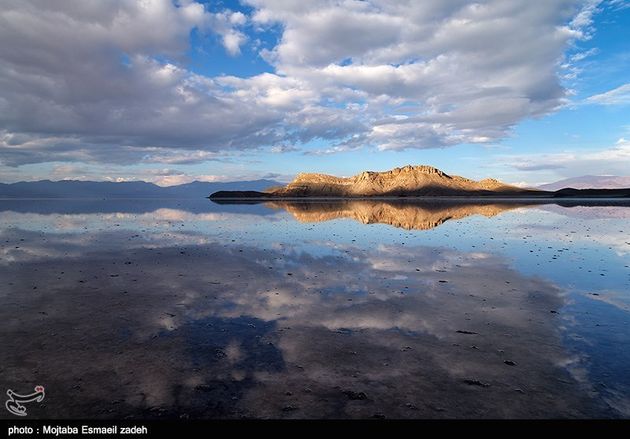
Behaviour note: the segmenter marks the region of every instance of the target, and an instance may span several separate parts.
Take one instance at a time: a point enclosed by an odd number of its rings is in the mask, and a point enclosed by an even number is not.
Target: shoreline
[[[412,201],[482,201],[545,202],[570,201],[611,201],[626,202],[630,203],[630,198],[626,197],[603,197],[593,196],[589,197],[585,196],[577,197],[560,197],[546,196],[536,197],[528,196],[524,197],[512,196],[479,196],[472,195],[468,196],[404,196],[400,197],[392,196],[375,196],[353,197],[276,197],[272,196],[250,197],[206,197],[213,202],[222,201],[258,201],[262,202],[271,201],[302,201],[306,202],[313,201]]]

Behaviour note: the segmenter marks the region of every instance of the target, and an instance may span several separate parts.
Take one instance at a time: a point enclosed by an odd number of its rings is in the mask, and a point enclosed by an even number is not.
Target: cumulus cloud
[[[155,148],[211,151],[232,148],[246,148],[275,140],[271,127],[282,119],[282,114],[262,110],[256,103],[237,98],[233,93],[225,93],[213,79],[193,74],[181,66],[178,60],[188,48],[189,32],[194,28],[216,30],[219,34],[232,35],[233,27],[242,23],[241,14],[213,14],[204,10],[202,5],[186,1],[176,5],[167,0],[152,0],[143,2],[128,1],[110,2],[63,2],[7,1],[0,12],[0,116],[2,163],[13,165],[54,160],[122,163],[141,160]],[[227,44],[227,51],[235,52],[238,47],[231,42]]]
[[[11,166],[51,161],[102,163],[156,162],[168,164],[202,162],[222,152],[303,144],[319,138],[330,143],[324,154],[369,146],[384,150],[442,147],[463,143],[488,143],[504,137],[518,121],[552,112],[566,102],[567,92],[560,83],[558,69],[571,42],[592,35],[592,18],[600,2],[591,0],[563,0],[534,5],[526,0],[442,1],[337,1],[287,2],[276,0],[248,0],[252,14],[230,10],[214,11],[192,0],[80,1],[3,0],[0,16],[0,163]],[[243,47],[254,40],[248,32],[281,32],[276,46],[260,52],[275,71],[242,78],[234,75],[211,77],[190,71],[185,65],[191,30],[217,35],[229,56],[239,56]]]
[[[241,12],[226,11],[209,15],[206,26],[221,35],[223,45],[228,52],[233,56],[239,55],[241,46],[247,41],[247,37],[242,31],[238,29],[238,26],[243,26],[247,21],[247,17]],[[202,8],[201,5],[195,5]]]
[[[281,41],[267,57],[283,74],[304,80],[332,98],[354,92],[356,101],[365,103],[370,122],[364,142],[382,149],[395,149],[440,147],[463,143],[487,143],[505,136],[513,125],[525,118],[540,116],[560,107],[566,100],[567,93],[558,81],[557,68],[570,41],[589,37],[592,30],[592,15],[596,12],[598,1],[581,2],[565,1],[533,6],[529,1],[446,2],[320,1],[297,5],[273,0],[249,0],[258,9],[252,20],[261,24],[280,23],[285,28]]]

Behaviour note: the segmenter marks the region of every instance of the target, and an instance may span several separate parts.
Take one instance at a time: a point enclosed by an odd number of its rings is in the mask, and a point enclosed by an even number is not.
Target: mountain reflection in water
[[[314,207],[269,203],[263,215],[214,207],[179,210],[171,207],[137,213],[80,213],[26,213],[0,209],[0,288],[3,360],[0,364],[1,387],[21,389],[44,384],[48,393],[43,405],[29,408],[29,417],[170,418],[344,418],[613,417],[628,416],[625,375],[606,370],[607,389],[599,387],[599,375],[580,362],[587,350],[594,360],[599,352],[567,344],[567,334],[573,337],[572,321],[584,321],[581,307],[566,316],[562,310],[586,303],[569,298],[570,285],[527,272],[490,243],[496,238],[510,248],[565,247],[565,236],[586,236],[589,229],[599,248],[609,248],[608,236],[595,234],[605,225],[618,234],[617,209],[604,219],[574,219],[538,209],[510,215],[499,225],[492,216],[520,205],[508,204],[412,206],[384,203],[355,202]],[[626,359],[625,297],[598,290],[597,306],[613,306],[623,316],[608,320],[606,331],[621,334],[616,344],[600,343],[611,348],[610,367]],[[367,228],[357,222],[302,224],[296,221],[350,216],[366,223],[381,222],[410,229],[403,238],[399,229],[383,227],[358,240]],[[466,220],[450,222],[440,240],[427,242],[435,230],[413,231],[476,213],[491,217],[471,224]],[[621,291],[625,284],[623,267],[609,264],[606,292]],[[545,234],[541,243],[528,243],[533,229]],[[466,249],[455,248],[471,235],[479,238]],[[615,249],[627,262],[623,240]]]
[[[493,202],[452,202],[444,201],[417,203],[405,201],[345,200],[335,201],[274,201],[265,203],[268,207],[283,209],[292,214],[295,219],[301,222],[320,222],[343,218],[350,218],[365,224],[373,224],[377,223],[390,225],[408,230],[428,230],[439,226],[450,219],[461,219],[473,215],[482,215],[488,217],[492,217],[508,210],[531,205],[524,202],[501,203]]]

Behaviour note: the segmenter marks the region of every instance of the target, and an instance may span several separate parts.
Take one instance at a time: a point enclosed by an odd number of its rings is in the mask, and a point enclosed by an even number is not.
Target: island
[[[491,178],[477,181],[460,176],[450,175],[432,166],[422,165],[414,166],[408,165],[383,172],[366,171],[351,177],[338,177],[324,174],[312,173],[299,173],[294,180],[285,186],[273,187],[262,192],[256,191],[219,191],[209,195],[210,199],[219,201],[244,200],[303,199],[307,198],[320,199],[433,197],[484,197],[541,199],[556,198],[607,198],[630,199],[630,189],[580,189],[566,188],[555,191],[549,191],[513,186]]]

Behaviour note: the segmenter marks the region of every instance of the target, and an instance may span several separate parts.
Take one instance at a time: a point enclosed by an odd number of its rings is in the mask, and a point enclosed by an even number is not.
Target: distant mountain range
[[[536,189],[521,188],[490,179],[477,181],[458,176],[449,175],[438,169],[430,166],[421,165],[397,168],[383,172],[366,171],[348,178],[312,173],[299,174],[292,182],[286,185],[276,181],[266,179],[231,182],[203,182],[197,181],[185,184],[163,187],[147,182],[103,182],[70,180],[54,181],[47,180],[6,184],[0,183],[0,198],[58,198],[109,199],[140,198],[170,199],[205,198],[212,194],[212,198],[299,198],[310,197],[337,198],[421,196],[505,196],[558,197],[627,197],[630,191],[630,177],[604,176],[582,176],[540,186]]]
[[[555,191],[565,188],[586,189],[611,189],[630,188],[630,176],[602,176],[587,175],[583,176],[570,178],[551,183],[538,186],[540,190]]]
[[[197,181],[180,185],[163,187],[147,182],[103,182],[68,180],[56,181],[45,180],[30,182],[22,182],[7,184],[0,183],[0,198],[137,198],[196,198],[205,197],[217,191],[263,191],[270,187],[283,184],[273,180],[260,179],[262,180],[230,182],[203,182]]]
[[[560,198],[573,197],[600,198],[605,197],[626,198],[630,197],[630,189],[607,190],[603,189],[589,189],[581,190],[570,188],[554,191],[515,187],[494,179],[485,179],[477,181],[462,177],[449,175],[436,168],[424,165],[414,166],[409,165],[383,172],[366,171],[352,177],[345,178],[322,174],[300,174],[291,182],[284,187],[274,188],[263,192],[251,191],[219,191],[211,195],[212,199],[220,200],[239,199],[341,198],[384,197],[438,197],[461,196],[525,197],[542,198],[549,197]]]

